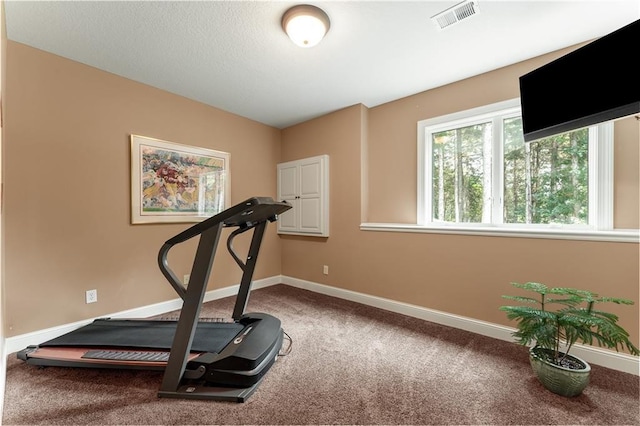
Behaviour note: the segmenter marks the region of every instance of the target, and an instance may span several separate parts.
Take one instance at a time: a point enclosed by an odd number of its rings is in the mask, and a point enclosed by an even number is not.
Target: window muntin
[[[555,228],[612,229],[612,157],[613,135],[611,122],[524,144],[522,133],[519,100],[513,100],[420,122],[418,126],[419,157],[418,166],[418,223],[427,226],[511,226],[533,228]]]

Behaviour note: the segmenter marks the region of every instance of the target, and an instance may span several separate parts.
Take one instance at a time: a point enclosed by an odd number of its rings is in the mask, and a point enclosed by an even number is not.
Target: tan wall
[[[325,241],[309,237],[283,239],[283,275],[290,276],[489,322],[512,326],[498,307],[506,302],[500,295],[512,293],[510,282],[539,281],[552,286],[572,286],[590,289],[605,295],[627,297],[637,302],[633,307],[611,307],[638,345],[639,326],[639,244],[521,238],[359,231],[357,221],[416,223],[417,122],[424,119],[518,97],[518,77],[558,56],[558,52],[369,109],[361,108],[364,119],[354,107],[283,130],[282,156],[289,160],[325,153],[331,156],[331,234]],[[637,123],[633,117],[616,123],[615,159],[616,165],[616,227],[638,229],[638,196],[640,189],[638,178],[638,148],[640,141]],[[368,193],[362,196],[362,215],[358,214],[361,185]],[[369,179],[363,184],[357,177],[358,168]],[[330,275],[321,274],[321,264],[330,265]],[[359,132],[360,123],[367,123],[369,127]],[[368,143],[362,145],[363,133]]]
[[[614,215],[614,224],[616,228],[627,229],[638,229],[640,218],[640,191],[638,182],[640,174],[640,114],[638,118],[630,117],[616,121],[614,129],[615,140],[614,151],[614,200],[615,204]]]
[[[6,79],[5,78],[6,74],[5,70],[6,62],[6,47],[7,41],[5,20],[4,1],[0,0],[0,355],[3,354],[5,335],[4,331],[5,317],[4,278],[4,256],[3,237],[2,239],[4,225],[3,208],[3,196],[2,192],[3,184],[2,162],[3,156],[3,136],[4,132],[3,125],[4,97]],[[4,357],[0,362],[0,371],[4,371]],[[2,412],[2,402],[0,402],[0,416]],[[0,389],[4,387],[0,384]]]
[[[8,45],[8,69],[5,150],[5,216],[7,329],[10,336],[175,298],[156,266],[156,252],[166,239],[184,229],[186,225],[129,225],[129,133],[231,152],[232,203],[253,195],[275,195],[276,163],[323,154],[330,155],[330,238],[276,236],[271,225],[255,277],[285,275],[509,326],[498,307],[504,302],[499,295],[511,292],[510,281],[538,280],[553,285],[581,286],[610,295],[628,297],[639,303],[639,244],[359,231],[360,222],[416,222],[416,129],[418,120],[517,97],[517,77],[554,57],[539,58],[373,108],[356,105],[280,131],[204,105],[12,42]],[[638,147],[640,140],[637,122],[627,120],[616,123],[616,227],[638,229]],[[215,264],[211,288],[237,283],[240,273],[226,253]],[[617,310],[638,344],[638,305]],[[179,275],[188,272],[191,244],[169,258]],[[84,290],[98,288],[99,303],[84,305]],[[322,275],[322,265],[330,265],[330,275]]]
[[[372,170],[385,170],[386,174],[371,172],[369,184],[368,222],[378,222],[416,223],[417,183],[416,151],[417,147],[417,122],[423,120],[519,97],[518,77],[558,57],[564,50],[534,59],[382,105],[369,111],[369,165]],[[614,227],[623,229],[640,227],[640,196],[638,180],[639,168],[639,122],[633,117],[615,122],[614,162],[615,166],[615,208]]]
[[[225,151],[231,154],[231,203],[235,204],[254,195],[276,197],[276,165],[280,157],[280,130],[14,42],[8,42],[5,126],[5,267],[6,337],[178,298],[159,271],[156,258],[162,243],[192,224],[130,225],[130,134],[137,134],[179,143]],[[281,274],[279,241],[273,225],[268,228],[254,278],[262,278]],[[209,289],[237,284],[242,273],[221,243],[211,278]],[[169,262],[179,277],[189,272],[197,238],[170,251]],[[98,289],[98,303],[85,305],[84,294],[89,289]],[[244,253],[250,241],[242,236],[235,245],[238,253]]]
[[[342,287],[348,287],[354,283],[337,281],[336,279],[348,279],[358,275],[360,264],[347,261],[352,256],[357,256],[357,244],[359,236],[361,192],[360,187],[361,176],[360,145],[362,130],[361,121],[366,109],[359,104],[311,121],[283,130],[282,153],[282,161],[290,161],[328,153],[330,165],[330,203],[330,234],[329,238],[311,237],[281,236],[283,271],[288,271],[285,275],[306,279],[314,282]],[[324,276],[322,272],[323,265],[328,265],[330,274]],[[363,288],[362,292],[369,293],[369,288]]]

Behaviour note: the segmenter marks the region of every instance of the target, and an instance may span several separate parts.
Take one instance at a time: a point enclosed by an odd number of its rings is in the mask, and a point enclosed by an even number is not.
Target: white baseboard
[[[512,333],[516,329],[496,324],[383,298],[285,276],[274,276],[268,278],[254,281],[252,288],[257,289],[281,283],[291,286],[347,300],[455,328],[506,341],[513,341]],[[589,363],[640,376],[640,358],[626,354],[590,346],[576,345],[571,352]],[[30,345],[36,345],[54,338],[92,322],[94,318],[86,320],[12,337],[5,339],[4,355],[19,351]],[[100,317],[123,318],[143,318],[167,313],[181,308],[182,304],[181,298]],[[236,295],[239,288],[239,284],[207,292],[204,299],[205,302]]]
[[[5,341],[5,355],[25,349],[28,345],[37,345],[57,337],[91,323],[95,318],[85,320],[76,322],[7,338]],[[98,318],[145,318],[163,314],[181,309],[182,305],[182,300],[178,298],[172,300],[106,315],[103,315]],[[209,291],[205,295],[204,302],[210,301],[236,295],[239,290],[239,284]],[[253,281],[252,288],[253,290],[281,283],[281,276],[277,276]]]
[[[282,283],[292,286],[374,307],[447,326],[506,341],[514,342],[512,334],[516,329],[496,324],[404,303],[316,283],[286,276],[282,276]],[[640,375],[640,358],[635,356],[616,352],[596,347],[581,345],[575,345],[571,353],[590,363],[631,374]]]

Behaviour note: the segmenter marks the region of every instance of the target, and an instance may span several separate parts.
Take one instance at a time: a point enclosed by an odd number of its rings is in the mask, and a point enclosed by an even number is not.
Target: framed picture
[[[230,192],[229,153],[174,143],[137,135],[131,135],[131,220],[133,224],[171,222],[198,222],[222,211],[230,206]]]

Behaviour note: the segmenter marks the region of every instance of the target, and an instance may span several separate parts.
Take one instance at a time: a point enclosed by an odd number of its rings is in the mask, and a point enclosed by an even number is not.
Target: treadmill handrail
[[[252,197],[196,224],[166,241],[165,244],[174,245],[188,240],[221,223],[225,226],[238,226],[242,227],[252,223],[257,223],[268,220],[273,222],[277,219],[277,215],[293,207],[286,201],[277,202],[270,197]]]
[[[184,300],[186,293],[186,289],[179,279],[175,274],[168,264],[167,256],[169,251],[173,246],[173,245],[166,243],[161,247],[158,256],[158,262],[159,268],[165,277],[176,292],[180,298]]]
[[[158,254],[158,264],[162,273],[179,296],[184,300],[186,293],[186,288],[170,267],[167,258],[169,250],[174,246],[202,234],[215,227],[224,227],[237,226],[242,230],[246,230],[268,220],[273,221],[277,220],[277,215],[293,207],[287,201],[277,202],[270,197],[252,197],[194,225],[166,241],[161,248]]]

